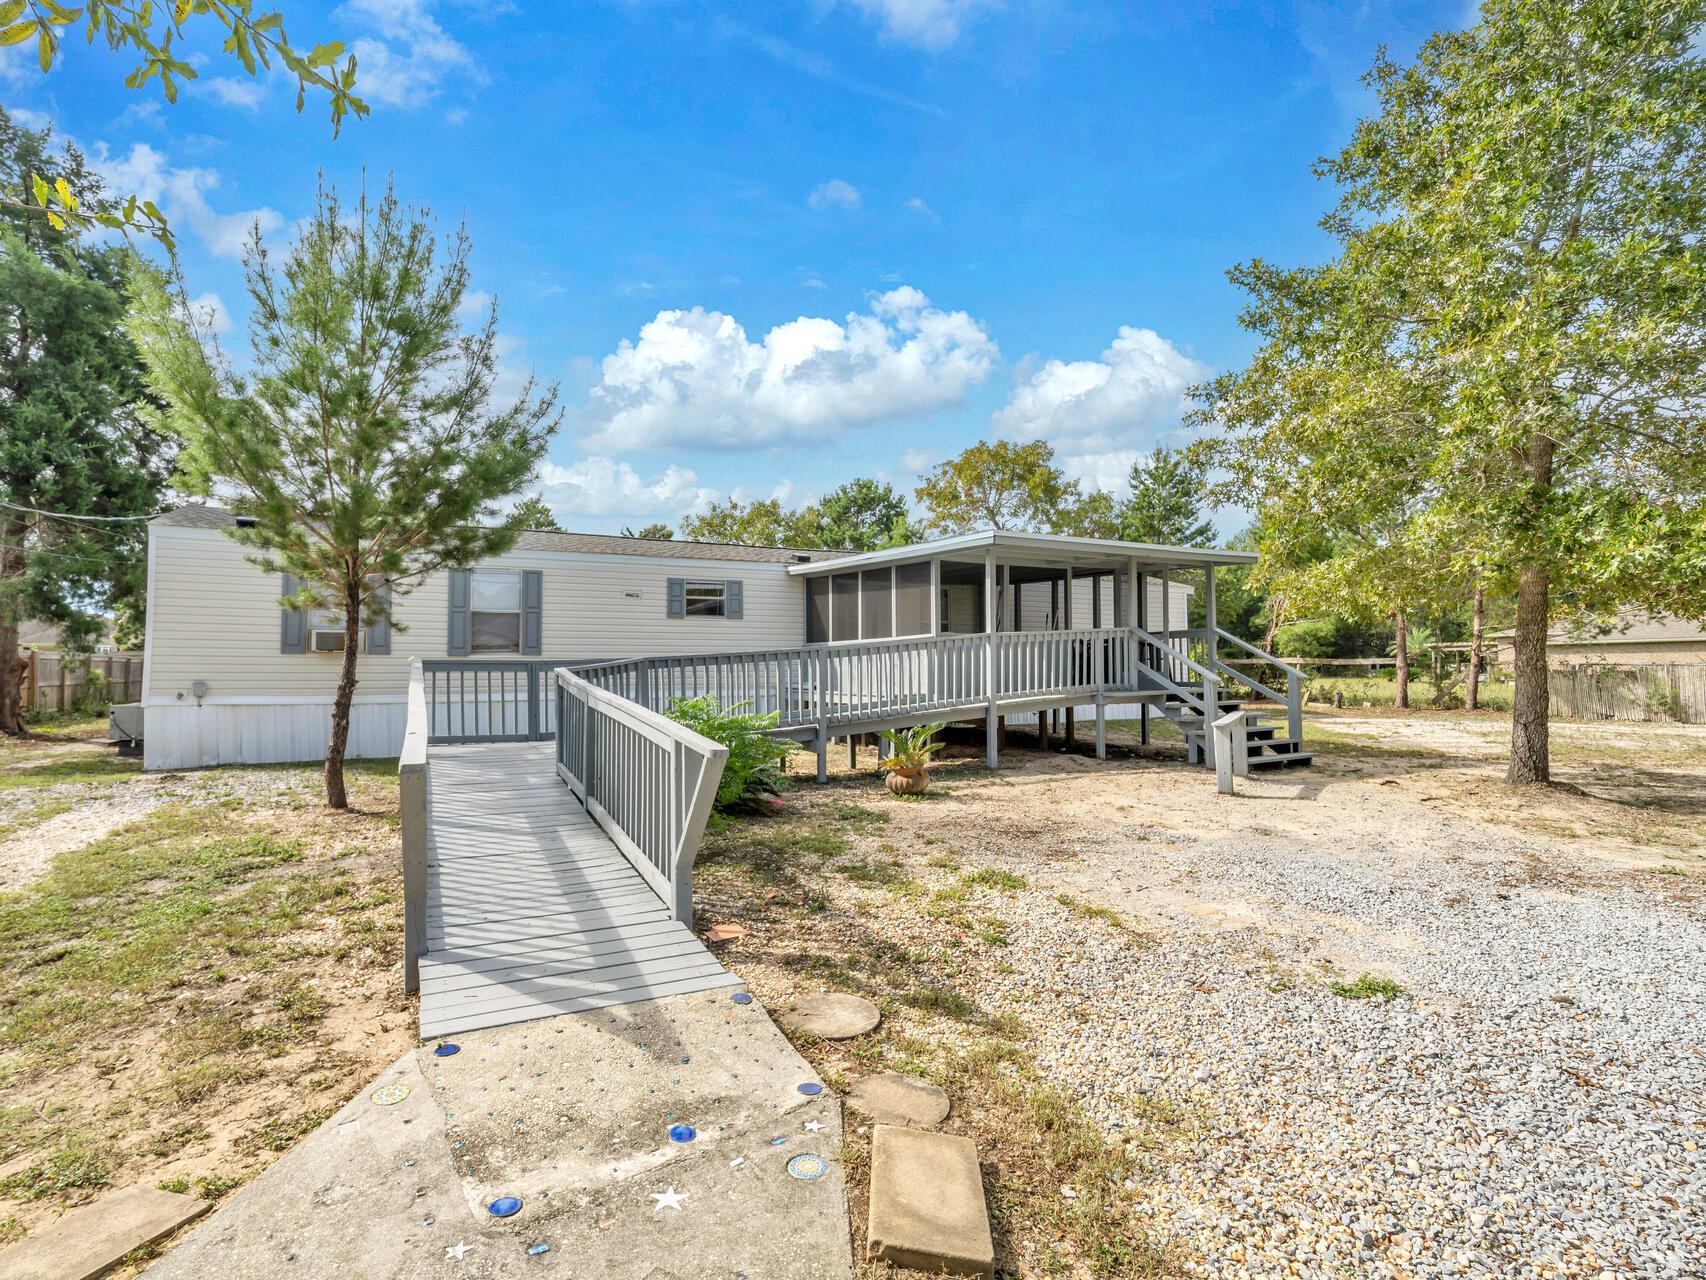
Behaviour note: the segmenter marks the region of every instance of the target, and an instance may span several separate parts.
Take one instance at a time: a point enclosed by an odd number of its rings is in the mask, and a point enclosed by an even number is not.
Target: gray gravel
[[[1699,1276],[1706,1273],[1706,998],[1706,927],[1693,909],[1670,904],[1629,875],[1537,880],[1532,846],[1489,837],[1449,858],[1348,858],[1313,841],[1203,841],[1168,831],[1166,853],[1134,830],[1069,849],[1067,859],[1030,860],[1017,846],[967,849],[1042,882],[1103,883],[1095,897],[1121,906],[1120,880],[1183,882],[1203,898],[1245,898],[1266,915],[1268,927],[1220,933],[1182,920],[1136,960],[1084,952],[1047,899],[1026,893],[1008,904],[1011,972],[983,977],[1022,1010],[1038,1041],[1039,1060],[1116,1133],[1165,1099],[1195,1120],[1184,1151],[1144,1195],[1158,1225],[1190,1239],[1206,1259],[1198,1274],[1241,1276]],[[1341,998],[1320,981],[1322,951],[1354,955],[1413,994],[1394,998]]]

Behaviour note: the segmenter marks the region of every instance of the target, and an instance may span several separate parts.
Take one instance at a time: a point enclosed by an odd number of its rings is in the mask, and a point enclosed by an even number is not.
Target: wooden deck
[[[602,830],[594,823],[555,773],[551,742],[475,744],[431,747],[426,930],[428,949],[420,961],[420,1031],[425,1038],[740,983],[669,910]]]

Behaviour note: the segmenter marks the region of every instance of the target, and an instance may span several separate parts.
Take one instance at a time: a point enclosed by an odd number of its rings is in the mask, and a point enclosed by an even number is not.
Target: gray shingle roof
[[[613,535],[528,530],[519,536],[515,549],[580,554],[617,554],[669,559],[700,560],[757,563],[799,563],[837,558],[849,554],[840,551],[754,546],[731,544],[633,538]],[[151,525],[217,530],[234,524],[235,515],[218,507],[197,504],[183,506],[154,518]]]

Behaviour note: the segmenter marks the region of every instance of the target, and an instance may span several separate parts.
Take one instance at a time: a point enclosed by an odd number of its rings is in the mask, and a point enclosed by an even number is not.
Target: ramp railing
[[[553,673],[556,769],[587,811],[683,924],[692,925],[691,872],[729,750],[620,694],[603,689],[562,667]]]

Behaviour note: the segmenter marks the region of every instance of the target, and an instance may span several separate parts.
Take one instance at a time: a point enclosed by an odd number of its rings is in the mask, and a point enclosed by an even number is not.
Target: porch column
[[[935,557],[930,560],[930,632],[933,637],[942,634],[941,599],[941,561],[939,557]]]
[[[1124,626],[1146,630],[1146,577],[1139,572],[1136,557],[1129,557],[1127,571],[1127,605]],[[1140,743],[1146,747],[1149,743],[1149,703],[1141,700],[1138,704],[1140,728]],[[1134,638],[1129,645],[1133,659],[1129,669],[1130,680],[1133,686],[1138,687],[1135,656],[1141,650]]]
[[[1161,629],[1158,634],[1165,644],[1171,645],[1170,633],[1171,629],[1170,569],[1164,567],[1161,572]]]
[[[995,650],[996,602],[996,566],[993,546],[988,546],[985,553],[984,576],[985,651],[984,662],[987,705],[986,710],[986,764],[990,769],[998,768],[996,659]]]
[[[1063,617],[1065,629],[1070,632],[1074,627],[1073,597],[1074,593],[1074,569],[1070,564],[1065,571],[1065,599]],[[1065,710],[1065,745],[1069,750],[1075,743],[1075,708],[1069,705]],[[1077,650],[1074,642],[1068,646],[1068,665],[1067,676],[1069,686],[1077,683],[1079,667]]]
[[[1210,565],[1205,567],[1204,592],[1205,621],[1204,664],[1209,670],[1218,672],[1218,647],[1215,578],[1215,567]]]

